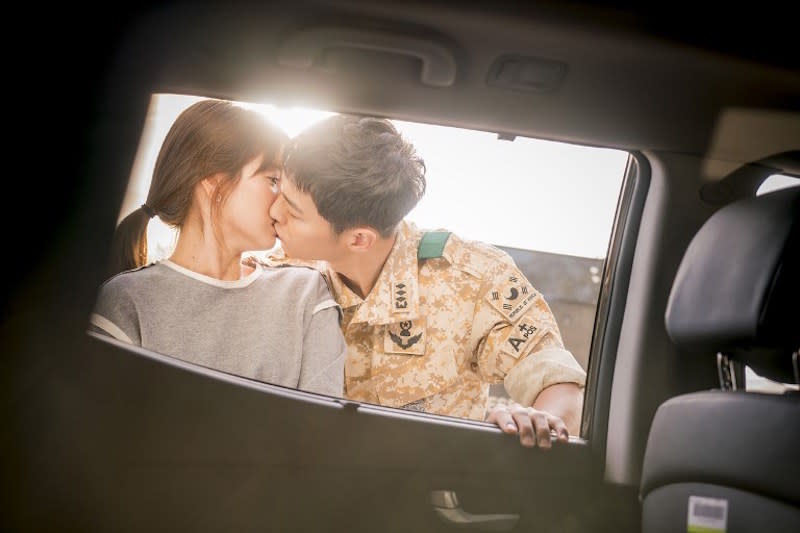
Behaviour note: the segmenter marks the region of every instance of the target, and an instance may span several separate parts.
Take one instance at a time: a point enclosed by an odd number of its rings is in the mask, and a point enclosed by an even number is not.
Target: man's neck
[[[396,235],[386,239],[379,239],[366,251],[351,254],[335,262],[329,262],[332,269],[341,277],[343,282],[355,293],[364,300],[376,283],[391,252],[396,241]]]

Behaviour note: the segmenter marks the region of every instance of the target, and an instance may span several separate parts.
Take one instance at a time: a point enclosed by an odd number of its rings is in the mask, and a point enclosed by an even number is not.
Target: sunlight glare
[[[605,257],[628,156],[627,152],[519,137],[513,141],[500,140],[493,133],[394,120],[394,124],[414,146],[426,164],[427,189],[425,196],[406,218],[427,229],[446,228],[467,239],[479,240],[497,245],[591,258]],[[144,202],[159,149],[170,126],[182,111],[202,97],[168,94],[154,95],[127,192],[120,214],[120,220]],[[314,123],[336,113],[302,107],[284,108],[269,104],[240,103],[243,106],[257,110],[293,137]],[[149,262],[168,256],[176,239],[175,232],[155,218],[148,229]]]

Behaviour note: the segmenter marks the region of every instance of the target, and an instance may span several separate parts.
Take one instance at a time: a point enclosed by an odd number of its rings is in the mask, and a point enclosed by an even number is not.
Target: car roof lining
[[[152,66],[155,74],[147,80],[154,92],[175,92],[290,105],[302,105],[337,111],[379,114],[403,120],[425,122],[581,144],[630,150],[652,150],[692,154],[727,161],[735,167],[789,148],[770,144],[769,124],[765,125],[760,150],[741,150],[735,131],[742,121],[729,125],[731,115],[785,115],[784,123],[795,121],[799,103],[792,104],[787,88],[800,92],[800,75],[782,68],[686,46],[675,49],[656,37],[628,30],[595,30],[589,25],[568,28],[545,15],[535,18],[489,13],[482,20],[436,3],[414,6],[342,2],[344,9],[358,8],[368,14],[351,17],[345,27],[399,27],[411,37],[449,44],[457,65],[455,82],[447,88],[422,84],[415,59],[374,51],[362,53],[339,49],[328,50],[318,65],[310,68],[280,65],[275,59],[283,43],[301,29],[342,20],[342,16],[333,17],[321,6],[313,17],[305,8],[316,3],[300,1],[278,12],[268,6],[250,6],[240,11],[211,6],[182,10],[180,5],[156,12],[139,30],[149,32],[149,51],[156,46],[161,64]],[[563,62],[568,70],[559,89],[543,92],[511,90],[487,85],[487,75],[498,57],[510,54]],[[502,38],[487,32],[477,41],[473,36],[488,24],[503,28]]]

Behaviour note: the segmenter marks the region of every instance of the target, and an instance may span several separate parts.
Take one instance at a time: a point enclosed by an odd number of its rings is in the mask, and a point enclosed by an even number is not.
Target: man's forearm
[[[545,411],[562,419],[566,425],[570,435],[577,436],[580,432],[580,421],[582,413],[583,395],[583,389],[575,383],[559,383],[550,386],[541,391],[534,402],[533,406],[535,409]]]

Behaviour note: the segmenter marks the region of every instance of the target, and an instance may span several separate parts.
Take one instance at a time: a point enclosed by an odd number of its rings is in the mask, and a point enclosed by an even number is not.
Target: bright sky
[[[501,245],[592,258],[605,257],[628,154],[621,151],[520,138],[512,142],[498,140],[496,134],[439,126],[393,121],[404,136],[413,143],[426,164],[427,191],[420,204],[406,217],[422,227],[432,229],[444,227],[464,237]],[[200,98],[174,95],[161,95],[154,98],[126,197],[121,212],[121,218],[144,202],[158,151],[167,131],[180,112]],[[250,106],[262,112],[292,136],[332,113],[300,108],[278,108],[271,105]],[[173,238],[168,230],[151,223],[149,238],[153,252],[163,255]]]

